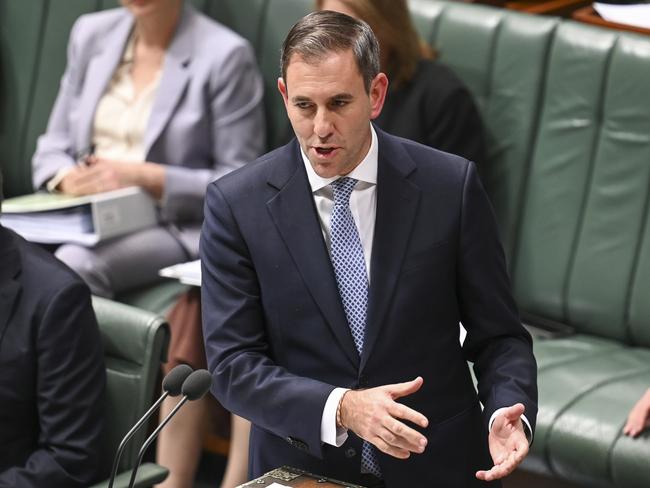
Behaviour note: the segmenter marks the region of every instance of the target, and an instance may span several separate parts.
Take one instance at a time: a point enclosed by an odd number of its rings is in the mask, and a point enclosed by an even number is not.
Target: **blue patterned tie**
[[[334,207],[332,211],[330,231],[331,241],[330,253],[339,291],[347,319],[357,351],[361,357],[363,348],[368,300],[368,281],[365,264],[363,249],[357,228],[351,213],[349,202],[350,196],[357,182],[354,178],[343,177],[331,183],[334,195]],[[361,464],[361,472],[368,473],[380,477],[381,473],[374,449],[368,442],[363,440]]]

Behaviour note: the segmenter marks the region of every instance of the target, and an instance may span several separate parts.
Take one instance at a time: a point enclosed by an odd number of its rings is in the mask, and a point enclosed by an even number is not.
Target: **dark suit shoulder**
[[[217,187],[229,201],[232,198],[245,198],[250,191],[258,191],[266,186],[271,174],[281,169],[288,167],[296,167],[295,156],[297,149],[297,142],[294,140],[289,143],[267,153],[238,169],[231,172],[210,184]]]
[[[37,289],[42,300],[48,301],[65,289],[76,287],[86,290],[87,286],[79,276],[67,266],[47,251],[36,245],[27,241],[11,231],[3,229],[11,235],[11,239],[20,256],[21,269],[18,279],[23,286],[32,290]]]
[[[412,140],[389,134],[382,131],[377,131],[381,133],[379,150],[382,154],[382,142],[389,146],[390,154],[398,158],[407,157],[415,166],[417,170],[416,173],[430,177],[453,179],[459,182],[463,182],[469,168],[473,163],[461,156],[443,151],[420,143]],[[393,162],[399,165],[404,165],[403,160]]]

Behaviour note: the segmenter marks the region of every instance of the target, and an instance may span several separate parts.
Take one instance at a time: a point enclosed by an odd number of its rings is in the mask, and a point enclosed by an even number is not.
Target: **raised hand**
[[[411,453],[422,453],[427,443],[426,437],[401,421],[405,420],[425,428],[428,424],[428,420],[424,415],[394,400],[413,394],[419,390],[423,383],[423,379],[418,377],[409,382],[388,385],[362,390],[351,390],[345,393],[340,404],[340,421],[341,425],[377,447],[381,451],[397,458],[404,459],[408,458]]]
[[[525,409],[523,405],[519,403],[503,410],[494,421],[488,437],[490,453],[495,464],[491,469],[478,471],[475,476],[480,480],[489,481],[502,478],[510,474],[523,460],[529,451],[529,443],[524,431],[521,417]]]

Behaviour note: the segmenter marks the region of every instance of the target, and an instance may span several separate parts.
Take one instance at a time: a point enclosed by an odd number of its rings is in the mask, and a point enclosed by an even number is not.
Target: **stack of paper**
[[[164,268],[159,271],[160,276],[171,278],[179,280],[181,283],[193,286],[201,286],[201,269],[200,260],[197,260],[178,264]]]
[[[0,224],[11,229],[31,241],[41,243],[62,243],[71,242],[90,246],[107,239],[128,233],[157,224],[157,214],[154,202],[150,196],[137,187],[131,187],[104,193],[79,197],[41,192],[9,199],[3,202]]]

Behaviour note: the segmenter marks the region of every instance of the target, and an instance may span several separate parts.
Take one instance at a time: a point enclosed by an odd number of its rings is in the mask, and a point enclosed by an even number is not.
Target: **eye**
[[[305,101],[299,101],[301,102],[296,102],[295,101],[294,106],[301,110],[307,110],[311,108],[312,106],[313,105],[309,102]]]
[[[344,100],[340,99],[341,100],[333,100],[331,104],[333,105],[331,106],[338,108],[346,106],[349,102],[348,100]]]

